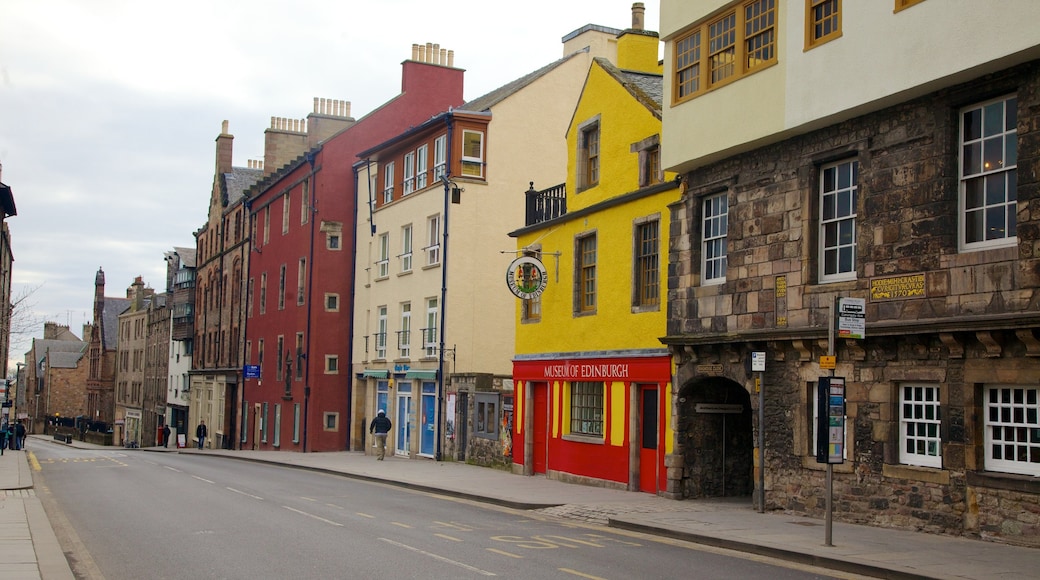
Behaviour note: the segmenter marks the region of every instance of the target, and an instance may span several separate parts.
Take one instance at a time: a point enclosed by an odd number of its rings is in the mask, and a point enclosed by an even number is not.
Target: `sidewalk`
[[[831,546],[825,546],[824,520],[774,513],[759,514],[746,500],[676,501],[645,494],[569,484],[461,463],[391,458],[381,462],[357,452],[311,453],[148,448],[139,450],[126,450],[73,442],[72,446],[129,452],[174,452],[209,455],[283,465],[447,495],[565,518],[783,559],[839,571],[891,579],[930,578],[957,579],[1015,579],[1040,577],[1040,550],[967,539],[833,522]],[[73,578],[49,525],[31,488],[26,453],[6,451],[0,462],[0,489],[22,489],[7,492],[0,510],[0,578],[62,579]],[[62,445],[44,438],[31,438],[30,447],[46,444]],[[17,464],[18,479],[10,477]],[[38,511],[36,523],[31,515]]]

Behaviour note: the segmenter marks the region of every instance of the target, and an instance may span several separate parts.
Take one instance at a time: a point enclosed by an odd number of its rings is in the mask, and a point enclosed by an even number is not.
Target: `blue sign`
[[[243,374],[244,378],[260,378],[260,365],[245,365],[243,370]]]

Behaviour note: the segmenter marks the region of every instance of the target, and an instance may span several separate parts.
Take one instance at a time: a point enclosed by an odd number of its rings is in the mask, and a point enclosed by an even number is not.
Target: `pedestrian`
[[[171,431],[168,424],[164,424],[162,431],[163,447],[166,448],[168,447],[168,442]]]
[[[373,419],[370,425],[370,434],[374,434],[376,445],[378,449],[378,460],[383,460],[385,455],[387,436],[392,427],[392,423],[386,416],[384,410],[380,409],[377,414],[377,417]]]
[[[204,441],[208,434],[207,426],[205,425],[205,421],[202,419],[196,429],[196,435],[198,443],[198,449],[204,449]]]
[[[15,424],[15,436],[17,443],[17,448],[23,450],[25,449],[25,445],[26,429],[21,419]]]

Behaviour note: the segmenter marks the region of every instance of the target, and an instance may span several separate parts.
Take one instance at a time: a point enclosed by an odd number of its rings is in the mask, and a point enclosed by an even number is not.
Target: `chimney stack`
[[[644,21],[645,5],[641,2],[637,2],[632,4],[632,30],[644,30]]]

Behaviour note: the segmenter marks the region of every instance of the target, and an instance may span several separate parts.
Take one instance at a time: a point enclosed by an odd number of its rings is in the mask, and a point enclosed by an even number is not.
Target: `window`
[[[654,147],[644,152],[643,173],[646,177],[646,181],[643,185],[650,185],[662,183],[663,179],[661,168],[660,147]]]
[[[524,323],[535,323],[541,321],[541,294],[521,301],[521,321]],[[529,246],[529,250],[524,253],[525,256],[532,257],[539,257],[541,246]]]
[[[261,442],[266,443],[268,440],[268,403],[264,402],[261,407],[262,407],[261,416]]]
[[[702,259],[702,285],[709,285],[719,284],[725,282],[728,264],[727,251],[728,224],[728,193],[723,193],[704,198],[703,205]]]
[[[338,294],[334,293],[327,293],[324,295],[325,301],[325,310],[329,312],[339,312],[339,298]]]
[[[384,178],[383,201],[384,205],[393,201],[394,166],[394,162],[389,162],[384,167]]]
[[[326,245],[327,249],[333,250],[337,250],[341,249],[341,238],[340,234],[336,233],[329,233],[326,238]]]
[[[301,225],[308,223],[309,215],[310,211],[309,200],[310,195],[309,190],[309,180],[304,180],[301,187],[301,219],[300,221]]]
[[[325,355],[325,374],[339,374],[338,356],[336,355]]]
[[[601,382],[574,382],[571,386],[570,411],[571,423],[570,427],[571,433],[586,435],[603,436],[604,384]]]
[[[1013,245],[1017,240],[1016,210],[1017,206],[1017,97],[1013,95],[1000,98],[961,110],[960,145],[960,201],[963,220],[960,230],[961,249],[972,250]]]
[[[806,38],[805,49],[809,49],[827,42],[841,36],[841,0],[806,0]]]
[[[483,177],[484,160],[483,157],[483,133],[474,131],[463,130],[463,140],[461,166],[461,173],[464,176],[477,177]]]
[[[578,282],[577,291],[577,312],[581,313],[594,312],[596,308],[596,264],[597,242],[595,235],[588,235],[578,239],[577,245],[578,269],[576,278]]]
[[[438,340],[438,336],[437,332],[439,311],[437,298],[429,298],[426,302],[426,327],[423,331],[423,345],[425,349],[425,357],[431,357],[437,356]]]
[[[281,404],[275,404],[273,442],[272,444],[275,448],[280,446],[281,417],[282,413]]]
[[[428,156],[428,145],[423,145],[416,150],[416,165],[415,169],[416,179],[416,186],[419,190],[423,189],[427,186]]]
[[[435,215],[427,218],[427,245],[425,249],[426,253],[426,265],[429,266],[440,264],[440,242],[441,238],[440,227],[440,215]]]
[[[403,195],[407,195],[415,191],[415,152],[410,152],[406,154],[405,153],[403,171]]]
[[[285,362],[282,357],[281,353],[285,352],[284,337],[279,335],[277,338],[276,359],[276,380],[281,381],[286,377],[283,374],[284,364]]]
[[[323,431],[338,431],[338,425],[339,413],[331,412],[325,412],[323,419]]]
[[[658,306],[660,301],[660,290],[659,249],[660,243],[659,226],[660,220],[656,217],[643,220],[635,225],[635,295],[634,306],[640,307],[653,306]]]
[[[831,164],[823,167],[820,173],[820,227],[821,281],[827,282],[856,279],[856,235],[858,162],[853,160]]]
[[[264,208],[264,221],[263,244],[266,245],[269,243],[270,221],[270,217],[271,209],[269,204],[268,206]]]
[[[902,385],[900,389],[900,462],[904,464],[942,468],[940,426],[941,420],[939,394],[939,387],[935,385]]]
[[[295,369],[295,378],[302,381],[304,372],[304,355],[303,357],[304,349],[304,337],[303,333],[296,333],[295,352],[295,357],[296,362]]]
[[[378,329],[375,338],[376,359],[386,359],[386,344],[387,322],[387,306],[381,306],[378,308],[377,329]]]
[[[377,278],[384,278],[388,276],[389,272],[389,233],[382,233],[379,237],[379,251],[377,265]]]
[[[675,91],[673,97],[676,102],[681,102],[705,91],[758,71],[776,61],[776,21],[775,0],[754,0],[742,3],[737,7],[697,27],[675,41]]]
[[[282,231],[283,235],[287,234],[289,230],[290,201],[290,195],[288,191],[282,195]]]
[[[443,135],[436,138],[434,142],[434,180],[438,180],[447,173],[446,168],[447,151],[446,144],[446,136]]]
[[[298,265],[298,278],[297,299],[296,301],[297,305],[303,305],[305,301],[305,288],[307,268],[306,258],[300,258]]]
[[[578,172],[576,179],[578,192],[598,185],[599,178],[599,168],[600,130],[598,116],[595,120],[585,123],[579,130],[578,140],[577,167]]]
[[[909,7],[917,4],[925,0],[895,0],[895,5],[894,12],[898,12]]]
[[[292,442],[297,445],[300,441],[300,406],[298,403],[294,403],[293,408],[293,421]]]
[[[401,272],[410,272],[412,269],[412,228],[411,223],[402,227],[402,252],[399,256],[401,260]]]
[[[261,274],[260,292],[259,301],[259,306],[260,314],[262,315],[266,313],[266,300],[267,280],[267,276],[266,272]]]
[[[398,334],[398,347],[401,358],[405,359],[410,358],[410,337],[411,315],[411,307],[410,302],[405,302],[401,304],[401,313],[400,330]]]
[[[985,412],[985,466],[987,470],[1027,475],[1040,476],[1040,388],[1033,386],[986,387],[984,396]]]
[[[474,435],[478,437],[498,440],[498,418],[499,398],[498,394],[484,393],[475,393],[474,418]]]
[[[285,304],[286,276],[286,265],[282,264],[280,268],[278,296],[278,310],[284,310]]]

